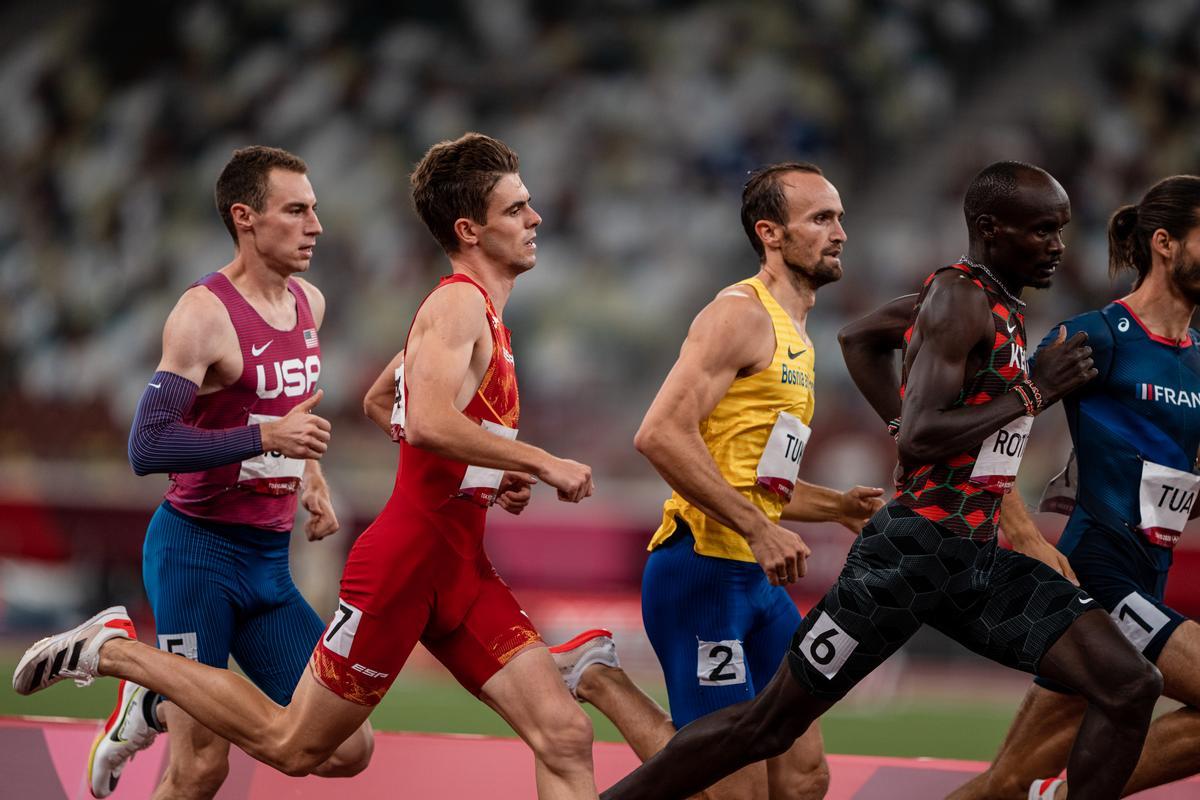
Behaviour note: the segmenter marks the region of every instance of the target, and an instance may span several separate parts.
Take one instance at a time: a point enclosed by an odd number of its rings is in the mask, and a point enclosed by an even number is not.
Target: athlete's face
[[[1055,179],[1042,173],[1029,171],[1022,176],[1015,197],[993,215],[988,226],[989,265],[1021,287],[1049,288],[1065,249],[1063,230],[1071,220],[1070,204],[1066,193]]]
[[[805,172],[791,172],[781,178],[788,211],[788,222],[782,229],[780,240],[780,253],[785,265],[791,270],[804,276],[814,288],[839,280],[842,275],[840,255],[847,236],[841,224],[844,213],[837,189],[822,176]]]
[[[310,265],[317,237],[323,232],[316,214],[316,197],[306,175],[282,169],[271,169],[268,178],[268,192],[262,213],[250,210],[251,229],[249,241],[263,261],[286,274],[306,271]]]
[[[1171,278],[1178,289],[1188,300],[1195,304],[1200,305],[1200,225],[1196,225],[1188,231],[1185,237],[1179,241],[1179,248],[1172,259]]]
[[[536,261],[536,229],[543,219],[530,205],[530,195],[517,173],[503,175],[498,181],[489,196],[486,224],[475,227],[479,246],[489,260],[519,273],[532,269]]]

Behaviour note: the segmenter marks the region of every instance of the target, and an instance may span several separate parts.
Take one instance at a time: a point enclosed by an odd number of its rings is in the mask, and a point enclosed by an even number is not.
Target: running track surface
[[[303,800],[341,796],[364,800],[405,797],[465,800],[486,797],[490,800],[524,800],[535,797],[531,756],[520,740],[474,736],[378,733],[372,766],[354,779],[331,781],[316,778],[292,779],[261,765],[235,749],[231,752],[231,772],[217,800]],[[101,723],[43,718],[0,718],[0,796],[44,800],[83,800],[90,797],[86,785],[86,760]],[[826,800],[896,800],[940,798],[985,766],[978,762],[831,755],[832,784]],[[165,737],[159,737],[151,749],[138,755],[123,774],[113,800],[148,798],[165,764]],[[624,744],[596,743],[594,752],[599,786],[609,786],[639,763]],[[1145,800],[1185,800],[1200,797],[1200,777],[1136,795]]]

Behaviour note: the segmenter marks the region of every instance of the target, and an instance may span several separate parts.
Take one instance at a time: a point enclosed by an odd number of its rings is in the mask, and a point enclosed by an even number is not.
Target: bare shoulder
[[[163,329],[163,354],[160,368],[180,374],[199,384],[203,379],[207,368],[227,356],[238,353],[238,342],[231,318],[223,303],[205,287],[197,286],[189,289],[183,294],[168,317]]]
[[[465,332],[482,330],[486,328],[485,310],[486,306],[483,294],[473,285],[463,282],[454,282],[436,288],[420,307],[414,320],[414,330],[432,328],[449,333],[454,332],[460,335]]]
[[[309,303],[314,320],[318,328],[322,325],[326,306],[326,302],[323,294],[316,286],[306,279],[298,276],[293,276],[294,279],[304,292]]]
[[[751,366],[773,351],[774,345],[773,325],[769,314],[753,290],[745,286],[733,286],[721,291],[693,320],[688,333],[689,344],[702,347],[711,360],[740,370]]]
[[[975,333],[991,335],[991,312],[986,293],[966,274],[956,270],[947,270],[936,276],[919,311],[917,322],[925,334],[956,336]]]

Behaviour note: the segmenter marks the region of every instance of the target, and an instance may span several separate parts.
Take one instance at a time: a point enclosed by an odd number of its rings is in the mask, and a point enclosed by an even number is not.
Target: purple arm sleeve
[[[157,371],[148,385],[138,404],[128,444],[128,457],[136,475],[166,472],[193,472],[237,462],[263,452],[260,428],[256,424],[223,429],[201,429],[182,423],[181,419],[194,402],[199,386],[171,372]]]

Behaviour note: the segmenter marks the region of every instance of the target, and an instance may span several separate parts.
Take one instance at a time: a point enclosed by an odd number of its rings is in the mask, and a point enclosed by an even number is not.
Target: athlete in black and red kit
[[[898,430],[902,490],[868,524],[854,544],[839,579],[796,631],[787,661],[755,700],[707,715],[681,730],[665,749],[604,794],[603,798],[686,798],[744,765],[783,753],[810,724],[927,623],[999,663],[1046,676],[1077,690],[1090,703],[1068,763],[1072,799],[1116,798],[1136,764],[1162,682],[1157,670],[1130,645],[1095,601],[1048,566],[1022,554],[997,548],[995,527],[1001,499],[1012,483],[1033,416],[1095,375],[1084,333],[1042,350],[1032,376],[1027,371],[1021,291],[1025,286],[1047,287],[1063,250],[1061,231],[1070,219],[1069,201],[1061,186],[1045,170],[1014,162],[1000,162],[982,171],[969,186],[964,205],[969,231],[969,256],[932,274],[922,290],[904,346],[903,421]]]

